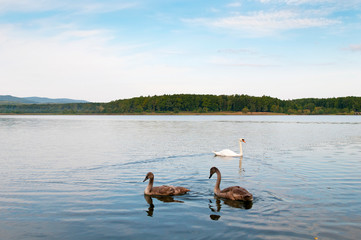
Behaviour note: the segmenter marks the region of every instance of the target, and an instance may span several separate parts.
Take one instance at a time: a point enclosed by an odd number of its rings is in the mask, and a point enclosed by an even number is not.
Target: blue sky
[[[58,98],[63,97],[101,102],[140,96],[182,93],[211,94],[246,94],[256,96],[264,95],[286,99],[317,97],[361,96],[361,0],[242,0],[238,1],[192,0],[99,0],[0,0],[0,73],[1,95],[9,94],[22,97],[35,96]]]

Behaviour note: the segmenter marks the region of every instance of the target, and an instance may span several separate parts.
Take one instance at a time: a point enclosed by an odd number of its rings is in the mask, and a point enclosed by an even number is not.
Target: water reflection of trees
[[[146,201],[149,205],[148,211],[146,211],[148,216],[152,217],[153,215],[154,209],[155,207],[153,203],[153,198],[155,198],[160,201],[165,202],[174,202],[183,203],[183,201],[176,200],[171,196],[154,196],[144,195],[144,197]]]
[[[214,199],[213,202],[210,198],[209,203],[209,209],[214,213],[218,213],[221,211],[222,205],[223,204],[227,205],[233,208],[247,209],[251,209],[253,204],[252,202],[248,202],[233,200],[221,198],[220,197],[214,196],[215,201]],[[221,216],[218,214],[211,214],[210,217],[213,220],[218,220]],[[214,204],[215,202],[215,206]]]

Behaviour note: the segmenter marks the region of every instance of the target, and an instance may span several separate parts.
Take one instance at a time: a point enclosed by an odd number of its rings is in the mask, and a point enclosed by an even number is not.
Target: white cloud
[[[318,27],[322,27],[339,23],[339,21],[315,16],[307,16],[304,14],[289,10],[282,10],[284,11],[263,12],[265,11],[254,12],[247,15],[238,15],[227,17],[211,19],[206,18],[190,19],[185,20],[186,22],[204,25],[212,27],[248,32],[257,35],[265,35],[272,34],[279,31]]]
[[[336,1],[334,0],[258,0],[259,2],[264,3],[283,3],[291,5],[295,5],[310,4],[328,3],[331,3]]]
[[[358,69],[348,75],[347,84],[338,85],[340,79],[345,79],[343,73],[348,72],[337,66],[332,66],[325,71],[319,67],[299,69],[291,65],[285,67],[284,62],[260,56],[245,48],[226,49],[215,56],[199,56],[192,54],[178,65],[169,63],[167,56],[175,54],[177,60],[184,55],[184,49],[179,50],[170,46],[159,49],[146,50],[142,47],[121,43],[110,45],[108,39],[112,39],[111,33],[100,29],[87,30],[75,29],[67,29],[54,36],[46,37],[26,32],[11,25],[5,26],[0,26],[0,77],[1,94],[9,94],[22,97],[30,96],[57,97],[64,97],[94,101],[106,101],[143,95],[182,93],[203,93],[222,94],[245,93],[253,95],[269,95],[288,98],[305,97],[305,93],[310,94],[308,87],[316,82],[321,86],[334,81],[333,87],[327,88],[327,92],[320,93],[318,89],[311,93],[321,97],[331,91],[335,91],[339,96],[358,94],[360,87],[356,78],[360,75]],[[275,85],[282,85],[286,88],[274,88]],[[194,62],[203,62],[197,66],[193,66]],[[338,69],[339,73],[335,75],[333,69]],[[323,77],[324,72],[329,75]]]
[[[46,37],[26,32],[11,25],[5,26],[0,25],[0,83],[2,94],[9,94],[23,97],[27,96],[64,97],[94,101],[109,101],[117,99],[152,94],[159,94],[158,90],[163,89],[164,93],[170,92],[188,81],[195,81],[193,77],[186,77],[190,71],[187,67],[172,66],[162,63],[160,55],[153,52],[139,50],[139,45],[123,44],[125,43],[110,44],[108,40],[112,38],[110,33],[101,29],[87,30],[68,30],[61,32],[54,36]]]
[[[135,31],[139,33],[136,38],[127,30],[128,22],[120,22],[115,27],[102,21],[92,25],[85,25],[89,22],[96,23],[90,14],[76,15],[86,13],[101,13],[135,6],[129,0],[123,1],[110,0],[106,1],[84,0],[73,1],[69,0],[0,0],[0,16],[3,12],[16,13],[8,20],[16,19],[16,15],[23,12],[55,10],[47,14],[29,14],[36,16],[22,21],[21,17],[14,24],[0,25],[0,83],[2,94],[21,96],[68,97],[93,101],[105,101],[142,95],[181,93],[237,93],[246,91],[256,95],[276,95],[277,90],[280,97],[285,90],[278,89],[272,90],[281,80],[293,87],[289,79],[298,78],[299,86],[308,86],[318,79],[323,69],[317,66],[315,72],[309,72],[309,67],[300,70],[295,64],[288,64],[288,59],[302,57],[292,52],[281,49],[276,53],[252,41],[236,41],[234,37],[221,39],[216,35],[198,38],[199,32],[195,35],[179,26],[170,34],[150,37],[140,34],[144,30],[138,21],[134,27]],[[225,15],[224,11],[235,11],[226,7],[224,3],[214,13],[206,12],[218,18],[189,18],[184,22],[239,33],[243,36],[264,36],[295,29],[323,27],[338,24],[338,20],[330,19],[330,13],[336,12],[331,8],[301,6],[290,0],[268,0],[269,5],[264,11],[231,13]],[[344,79],[342,66],[336,65],[327,69],[328,77],[319,85],[325,85],[331,78],[336,82],[340,79]],[[272,58],[273,54],[286,55],[291,52],[293,57],[285,58]],[[163,18],[154,23],[161,29],[167,29],[161,23],[169,19]],[[300,96],[309,90],[294,88],[294,94]],[[361,45],[351,45],[347,50],[360,51]],[[229,7],[237,8],[240,1],[231,0]],[[354,81],[359,74],[358,69],[356,74],[350,74],[349,81]],[[288,49],[300,49],[304,47],[300,40],[299,45]],[[341,69],[337,77],[333,74],[333,69]],[[245,11],[247,6],[243,6],[236,11]],[[348,56],[357,58],[357,54],[344,54]],[[356,93],[361,87],[351,87]],[[304,4],[308,3],[313,4],[308,0],[301,0]],[[357,70],[359,60],[354,60]],[[314,53],[311,58],[317,58],[318,54]],[[343,84],[344,92],[349,88]],[[341,89],[334,83],[334,89]],[[93,26],[102,26],[107,28],[97,28]],[[271,3],[280,3],[272,7]]]
[[[253,50],[249,49],[221,49],[217,51],[218,53],[229,54],[248,54],[253,55],[257,54],[257,52]]]
[[[274,67],[278,65],[273,61],[271,63],[270,61],[266,59],[262,59],[258,57],[248,58],[231,58],[227,57],[217,56],[215,57],[211,57],[208,61],[210,64],[215,65],[219,65],[225,67],[248,67],[257,68]]]
[[[228,4],[227,3],[227,7],[241,7],[242,5],[242,3],[240,2],[232,2]]]
[[[355,52],[361,52],[361,44],[354,44],[352,45],[351,45],[348,47],[344,49],[350,51]]]
[[[335,0],[254,0],[264,4],[271,5],[275,5],[283,7],[287,6],[296,7],[307,7],[305,8],[313,7],[316,9],[325,10],[325,8],[331,8],[335,11],[346,10],[351,10],[360,9],[361,7],[360,0],[349,0],[345,1]]]
[[[86,0],[79,0],[75,1],[69,0],[61,0],[63,1],[54,0],[0,0],[0,13],[9,11],[18,12],[37,12],[53,10],[60,10],[75,11],[80,13],[99,12],[108,12],[120,10],[134,7],[138,4],[136,2],[128,1],[122,1],[110,0],[106,1]]]

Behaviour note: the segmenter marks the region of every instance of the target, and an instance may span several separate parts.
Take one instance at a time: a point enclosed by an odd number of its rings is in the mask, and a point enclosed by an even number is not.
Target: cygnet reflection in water
[[[215,202],[215,206],[211,205],[213,204],[213,200],[209,200],[209,209],[214,213],[219,213],[221,210],[222,206],[222,202],[227,205],[233,208],[247,209],[251,209],[253,204],[253,202],[247,201],[246,202],[244,201],[233,200],[217,197],[219,196],[214,196]],[[217,214],[211,214],[210,217],[212,220],[216,220],[220,219],[221,216]]]
[[[170,202],[185,203],[182,201],[176,200],[171,196],[151,196],[144,194],[144,197],[146,201],[149,205],[148,211],[146,211],[148,215],[148,216],[152,217],[154,212],[154,207],[155,207],[153,203],[153,198],[155,198],[159,200],[159,201],[166,202]]]

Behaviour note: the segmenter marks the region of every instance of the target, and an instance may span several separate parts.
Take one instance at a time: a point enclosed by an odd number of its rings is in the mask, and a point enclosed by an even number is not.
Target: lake
[[[6,116],[2,115],[0,121],[0,239],[223,239],[359,239],[361,234],[361,116]],[[254,195],[253,204],[216,198],[213,193],[216,177],[209,179],[209,169],[214,166],[218,167],[222,174],[221,188],[237,185],[244,187]],[[155,174],[155,186],[164,184],[183,186],[192,189],[187,195],[158,198],[145,197],[143,192],[148,183],[142,181],[149,170]],[[212,150],[230,149],[239,152],[238,138],[245,138],[246,142],[243,146],[243,158],[228,158],[214,157]]]

